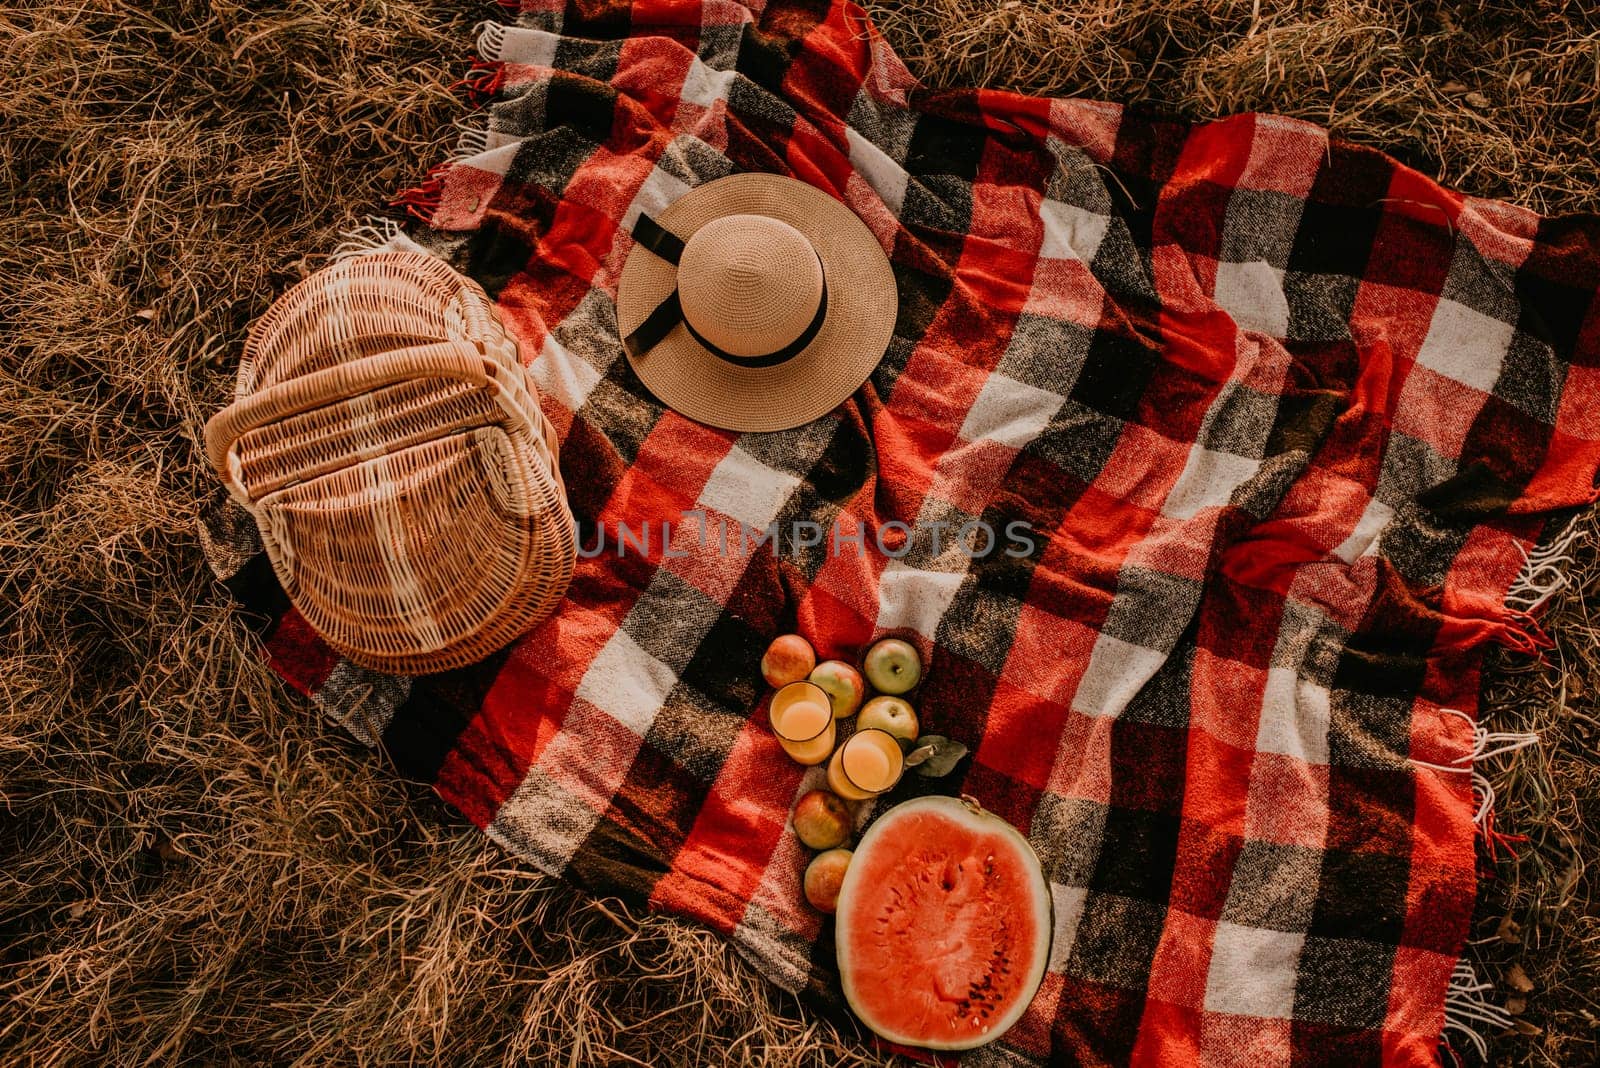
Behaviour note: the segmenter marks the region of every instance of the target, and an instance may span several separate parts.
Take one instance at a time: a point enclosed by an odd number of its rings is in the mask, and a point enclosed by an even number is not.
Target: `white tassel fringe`
[[[475,47],[479,56],[486,60],[500,60],[507,28],[504,24],[486,20],[475,27]]]
[[[1472,820],[1481,832],[1488,833],[1488,820],[1493,810],[1495,794],[1492,784],[1475,766],[1478,762],[1540,744],[1539,734],[1532,732],[1494,732],[1473,723],[1469,716],[1457,709],[1443,708],[1441,712],[1458,717],[1469,724],[1473,731],[1473,742],[1470,750],[1446,765],[1436,764],[1418,760],[1410,761],[1414,766],[1442,772],[1467,774],[1480,802]]]
[[[1457,1032],[1470,1042],[1483,1060],[1488,1060],[1488,1049],[1483,1029],[1502,1030],[1511,1026],[1514,1020],[1505,1009],[1489,1001],[1487,996],[1495,990],[1493,984],[1479,979],[1471,963],[1463,959],[1455,967],[1446,993],[1444,1032]]]
[[[1471,962],[1463,958],[1457,962],[1446,993],[1444,1032],[1455,1031],[1472,1044],[1481,1059],[1487,1060],[1489,1048],[1481,1028],[1503,1029],[1512,1025],[1512,1018],[1504,1008],[1487,999],[1495,991],[1492,983],[1480,981]],[[1456,709],[1444,708],[1442,712],[1464,720],[1472,728],[1473,738],[1470,749],[1448,764],[1443,765],[1413,760],[1415,766],[1447,773],[1467,774],[1479,802],[1472,823],[1487,836],[1495,800],[1493,784],[1474,766],[1479,762],[1538,745],[1541,737],[1535,732],[1496,732],[1475,724],[1468,715]]]
[[[357,226],[340,234],[341,240],[330,257],[330,264],[343,262],[350,259],[385,250],[402,250],[416,252],[428,252],[406,234],[401,223],[395,219],[378,216],[368,216]]]
[[[337,263],[371,253],[390,246],[403,236],[400,224],[396,220],[383,217],[369,216],[359,225],[340,234],[341,239],[330,259],[330,263]]]
[[[487,151],[490,132],[485,124],[475,124],[462,128],[450,159],[452,163],[459,162]]]
[[[1530,552],[1522,550],[1525,561],[1522,571],[1508,591],[1504,602],[1510,607],[1526,613],[1537,609],[1569,584],[1568,569],[1573,562],[1572,549],[1578,535],[1577,519],[1573,520],[1560,534],[1549,543]]]

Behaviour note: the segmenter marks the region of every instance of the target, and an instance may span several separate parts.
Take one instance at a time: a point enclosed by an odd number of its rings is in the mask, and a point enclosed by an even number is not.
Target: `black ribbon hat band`
[[[659,343],[680,323],[697,343],[722,360],[746,368],[765,368],[782,364],[802,352],[816,337],[826,318],[828,303],[827,278],[824,270],[818,307],[810,323],[792,342],[773,352],[751,357],[733,355],[714,345],[698,333],[683,314],[677,288],[652,311],[639,326],[622,340],[629,357],[638,359]],[[632,230],[635,241],[660,258],[676,266],[685,250],[685,242],[641,212]]]

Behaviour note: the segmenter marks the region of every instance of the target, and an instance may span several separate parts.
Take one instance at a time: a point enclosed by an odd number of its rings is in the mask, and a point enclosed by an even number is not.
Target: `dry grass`
[[[758,979],[715,937],[667,920],[631,915],[510,865],[472,829],[311,716],[262,667],[206,572],[194,530],[196,501],[211,490],[195,442],[200,419],[222,401],[245,325],[363,214],[442,155],[441,135],[461,111],[447,88],[463,61],[471,23],[493,12],[464,0],[297,0],[281,3],[2,0],[0,182],[0,495],[0,1049],[19,1064],[496,1062],[852,1064],[851,1047]],[[1397,153],[1455,184],[1545,210],[1596,206],[1600,181],[1592,151],[1600,80],[1600,21],[1556,0],[1510,5],[1067,0],[999,5],[975,0],[884,0],[874,12],[913,67],[938,84],[986,84],[1141,101],[1198,116],[1257,106],[1302,115]],[[1556,610],[1557,667],[1508,664],[1488,686],[1497,718],[1544,732],[1544,757],[1513,761],[1505,778],[1502,824],[1536,839],[1486,895],[1484,935],[1512,916],[1521,942],[1486,946],[1502,969],[1518,961],[1536,985],[1522,1018],[1538,1035],[1501,1039],[1500,1057],[1525,1065],[1594,1063],[1600,930],[1583,857],[1596,855],[1600,658],[1587,605],[1600,595],[1600,529],[1590,520],[1574,593]]]
[[[1595,209],[1600,203],[1600,165],[1592,148],[1600,133],[1600,10],[1586,0],[1523,0],[1519,3],[1307,0],[1045,0],[884,0],[868,5],[882,29],[927,84],[940,87],[978,84],[1035,93],[1103,98],[1202,119],[1247,110],[1268,110],[1325,124],[1346,138],[1381,148],[1455,187],[1553,213]]]

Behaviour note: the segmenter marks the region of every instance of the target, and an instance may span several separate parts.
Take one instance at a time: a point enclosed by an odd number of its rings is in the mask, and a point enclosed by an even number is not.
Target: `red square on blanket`
[[[1243,832],[1247,838],[1299,845],[1319,849],[1324,846],[1327,834],[1329,769],[1326,765],[1309,763],[1297,757],[1268,752],[1257,752],[1250,765]]]

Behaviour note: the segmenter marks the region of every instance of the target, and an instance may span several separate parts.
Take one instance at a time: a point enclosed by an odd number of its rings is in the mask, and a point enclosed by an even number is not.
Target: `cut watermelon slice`
[[[897,1044],[937,1050],[965,1050],[995,1040],[1021,1018],[1039,987],[1048,961],[1052,926],[1050,893],[1035,853],[1019,831],[970,801],[946,797],[925,797],[903,803],[881,816],[860,840],[839,893],[836,928],[837,953],[844,996],[865,1025],[884,1039]]]

